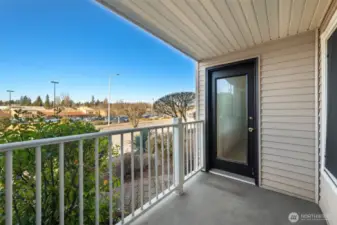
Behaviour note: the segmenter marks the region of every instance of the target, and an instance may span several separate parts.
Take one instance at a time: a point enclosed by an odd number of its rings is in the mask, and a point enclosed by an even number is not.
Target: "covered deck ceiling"
[[[199,61],[216,57],[235,51],[242,50],[266,42],[283,38],[301,33],[318,28],[332,0],[96,0],[118,14],[146,30],[187,55]]]

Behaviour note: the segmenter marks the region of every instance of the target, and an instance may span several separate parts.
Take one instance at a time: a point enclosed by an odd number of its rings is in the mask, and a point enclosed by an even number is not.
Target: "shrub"
[[[160,156],[161,156],[162,142],[163,140],[163,148],[166,153],[168,146],[169,148],[170,155],[172,155],[173,149],[173,137],[172,132],[164,132],[163,136],[162,134],[158,129],[157,136],[157,147],[159,155]],[[155,153],[155,146],[156,148],[155,141],[155,132],[152,131],[150,135],[150,144],[152,153]],[[169,140],[169,147],[168,144],[168,138]],[[166,155],[167,153],[163,154]],[[145,145],[148,146],[148,144]]]
[[[13,154],[13,224],[35,224],[35,192],[36,188],[35,173],[35,148],[29,148],[27,149],[16,149]],[[81,134],[87,133],[98,132],[92,124],[83,122],[72,122],[68,120],[63,120],[57,123],[45,122],[41,117],[29,119],[23,123],[12,124],[10,128],[0,131],[0,144],[14,142]],[[58,173],[59,164],[58,145],[49,145],[41,147],[42,165],[42,220],[44,225],[53,225],[59,223],[59,172]],[[64,209],[65,217],[65,224],[79,224],[78,217],[79,210],[78,155],[79,142],[64,143],[64,191],[65,205]],[[84,176],[84,224],[94,224],[95,218],[95,140],[86,140],[83,142]],[[100,222],[106,225],[109,218],[108,188],[108,142],[107,138],[99,138],[99,145],[100,190]],[[0,224],[4,223],[5,217],[4,213],[5,201],[5,168],[4,170],[5,159],[4,154],[0,155]],[[114,193],[114,222],[119,221],[117,205],[118,193]],[[118,177],[113,177],[114,189],[120,185]],[[113,146],[114,155],[119,147]],[[19,117],[16,121],[22,121]]]
[[[140,131],[142,135],[142,142],[143,152],[145,152],[147,148],[147,145],[146,145],[148,138],[149,134],[148,136],[148,130],[146,129],[142,129],[144,130]],[[140,150],[141,144],[141,135],[136,135],[138,136],[135,136],[134,144],[137,152],[141,151]]]
[[[3,131],[8,128],[11,124],[11,122],[9,118],[0,118],[0,132]]]

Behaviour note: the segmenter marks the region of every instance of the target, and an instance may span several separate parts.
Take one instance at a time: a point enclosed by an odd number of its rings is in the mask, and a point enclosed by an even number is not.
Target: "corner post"
[[[173,142],[174,162],[174,169],[176,192],[179,195],[183,194],[184,173],[184,163],[183,158],[184,154],[183,147],[183,128],[182,119],[180,118],[174,118],[173,121],[174,126],[173,131]]]

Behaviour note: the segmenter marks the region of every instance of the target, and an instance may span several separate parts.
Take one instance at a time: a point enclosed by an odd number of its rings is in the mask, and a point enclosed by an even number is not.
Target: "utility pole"
[[[108,125],[110,125],[110,112],[111,114],[110,110],[111,111],[110,107],[111,101],[111,77],[109,77],[109,89],[108,94],[109,92],[108,97]],[[119,76],[119,74],[116,74],[116,76]]]
[[[11,117],[11,93],[15,92],[12,90],[7,90],[7,91],[9,94],[9,107],[10,119]]]
[[[55,81],[51,81],[52,84],[53,82],[54,88],[54,99],[53,103],[54,115],[55,117],[56,111],[56,107],[55,109],[56,105],[56,84],[59,84],[59,82]]]

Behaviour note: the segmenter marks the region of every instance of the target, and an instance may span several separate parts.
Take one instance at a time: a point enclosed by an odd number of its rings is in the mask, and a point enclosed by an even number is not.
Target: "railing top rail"
[[[197,120],[195,121],[185,122],[183,123],[184,125],[189,124],[199,123],[203,123],[205,121],[201,120]]]
[[[6,144],[0,144],[0,153],[17,149],[23,149],[36,147],[55,144],[63,143],[82,140],[88,139],[92,139],[111,135],[116,135],[128,133],[133,132],[138,132],[143,130],[152,129],[157,129],[177,126],[177,124],[167,124],[165,125],[160,125],[152,126],[137,128],[124,129],[107,131],[98,132],[82,134],[78,135],[73,135],[61,137],[48,138],[28,141],[8,143]],[[201,120],[197,120],[199,121],[188,122],[183,124],[197,123],[204,122]]]

